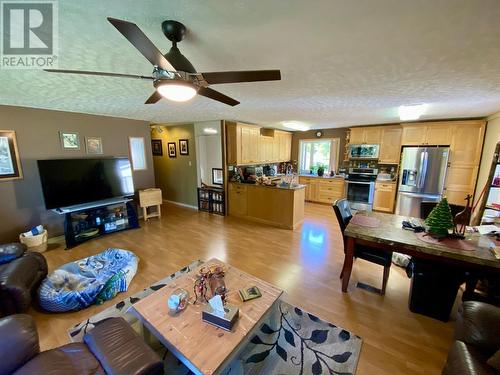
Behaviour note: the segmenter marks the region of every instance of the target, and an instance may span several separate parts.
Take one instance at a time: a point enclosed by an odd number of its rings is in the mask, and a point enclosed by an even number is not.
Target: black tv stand
[[[64,231],[67,250],[89,240],[103,235],[139,227],[136,205],[132,199],[124,198],[110,201],[92,202],[88,204],[65,208],[57,209],[56,212],[65,214]]]

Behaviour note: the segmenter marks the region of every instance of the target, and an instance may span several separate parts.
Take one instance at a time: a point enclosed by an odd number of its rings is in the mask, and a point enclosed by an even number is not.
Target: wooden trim
[[[228,187],[228,176],[227,151],[226,126],[226,121],[221,119],[220,124],[221,146],[222,158],[223,180],[223,188],[225,199],[225,209],[224,216],[227,216],[229,211]]]

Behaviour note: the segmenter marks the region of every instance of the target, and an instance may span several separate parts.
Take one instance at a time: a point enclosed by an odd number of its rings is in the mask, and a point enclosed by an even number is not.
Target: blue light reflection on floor
[[[320,265],[326,261],[328,249],[328,231],[325,226],[305,221],[302,226],[301,241],[301,259],[303,263],[309,266],[316,266]]]

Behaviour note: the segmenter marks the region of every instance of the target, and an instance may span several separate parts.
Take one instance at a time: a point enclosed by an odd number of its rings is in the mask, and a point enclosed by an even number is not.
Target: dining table
[[[354,259],[354,250],[356,246],[366,246],[384,251],[402,253],[418,259],[423,259],[445,264],[467,270],[494,273],[500,272],[500,260],[495,258],[491,249],[500,244],[494,237],[475,233],[466,233],[464,239],[454,238],[437,239],[424,232],[416,233],[410,230],[403,229],[402,222],[408,220],[418,221],[419,219],[393,214],[369,211],[357,211],[343,232],[346,241],[344,265],[342,276],[342,292],[347,292]]]

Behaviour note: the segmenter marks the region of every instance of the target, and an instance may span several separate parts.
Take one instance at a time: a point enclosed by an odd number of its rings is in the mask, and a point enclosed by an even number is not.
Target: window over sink
[[[332,138],[330,139],[324,139],[302,140],[299,141],[299,173],[304,174],[309,174],[312,169],[315,174],[319,166],[324,166],[325,174],[333,170],[336,172],[339,158],[339,150],[340,138]]]

